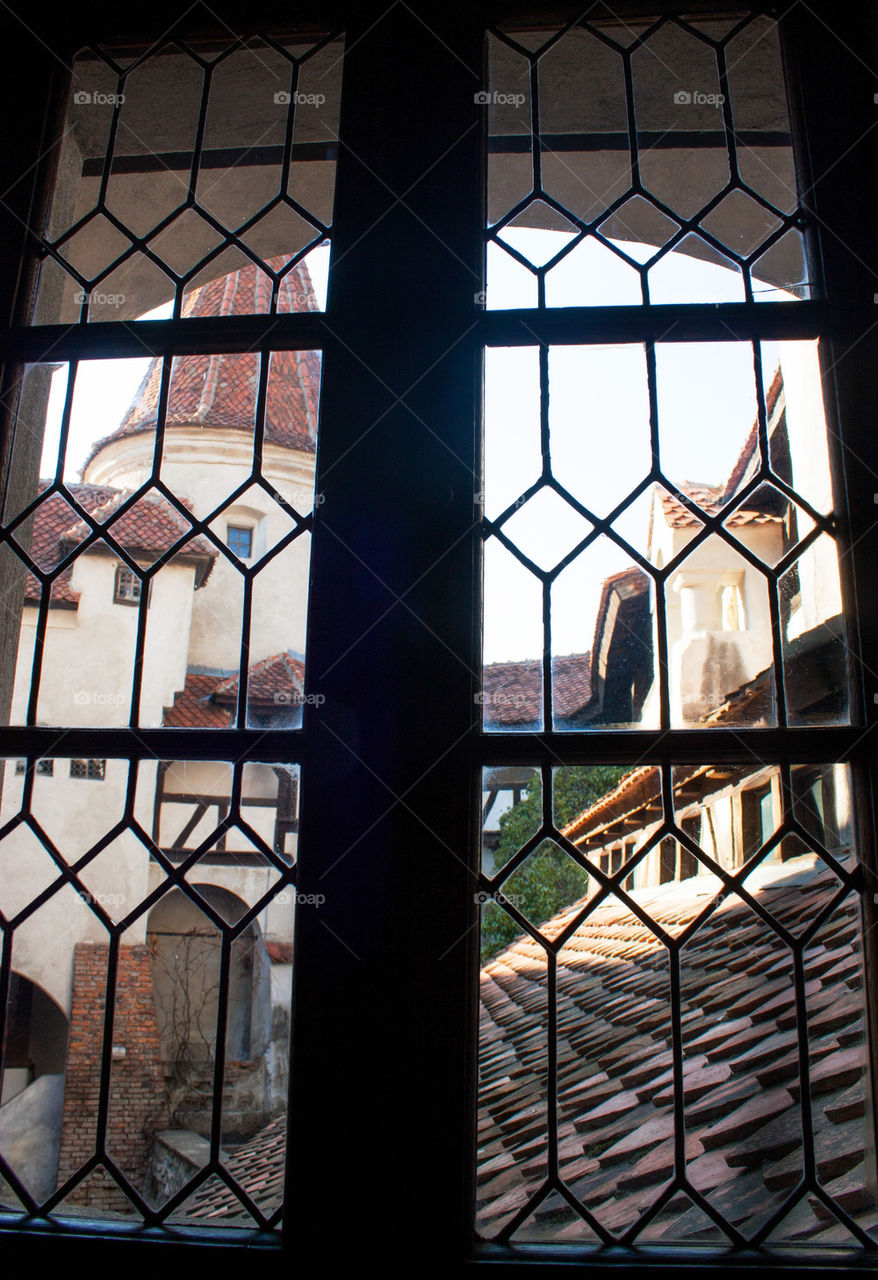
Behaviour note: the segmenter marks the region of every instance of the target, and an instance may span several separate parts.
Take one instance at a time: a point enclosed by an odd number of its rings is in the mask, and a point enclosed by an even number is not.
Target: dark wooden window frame
[[[181,14],[161,1],[130,18],[102,2],[75,13],[5,9],[0,88],[8,128],[0,158],[0,298],[5,375],[3,408],[12,408],[16,366],[25,361],[311,346],[324,350],[318,490],[324,496],[313,538],[308,687],[325,701],[305,706],[302,732],[225,731],[129,730],[7,730],[5,756],[246,759],[302,762],[300,893],[325,896],[323,908],[298,912],[286,1237],[262,1259],[276,1273],[301,1265],[350,1268],[366,1263],[453,1275],[488,1267],[491,1275],[556,1269],[558,1253],[472,1246],[477,917],[474,888],[481,766],[496,761],[543,764],[691,760],[849,760],[855,774],[864,875],[874,882],[874,683],[869,664],[878,631],[878,595],[868,589],[876,560],[874,414],[878,343],[874,304],[878,280],[867,177],[874,172],[875,18],[818,0],[788,7],[788,55],[800,102],[796,123],[818,225],[825,300],[753,309],[746,306],[572,309],[541,314],[485,311],[473,303],[481,282],[483,116],[477,104],[483,29],[504,15],[569,16],[560,5],[401,4],[251,5],[252,28],[320,22],[347,32],[331,292],[328,313],[258,318],[23,328],[32,288],[28,231],[51,180],[52,140],[64,107],[68,56],[88,40],[158,39]],[[481,736],[478,730],[478,545],[472,496],[479,471],[478,413],[483,346],[657,338],[672,330],[678,339],[824,336],[837,471],[844,491],[839,535],[851,627],[854,724],[838,729]],[[125,1267],[136,1249],[151,1264],[191,1265],[192,1248],[219,1272],[254,1262],[246,1232],[209,1238],[182,1230],[173,1243],[148,1230],[132,1241],[112,1223],[60,1232],[11,1224],[1,1227],[5,1258],[43,1267],[60,1261]],[[194,37],[241,27],[238,10],[217,5],[188,12],[183,26]],[[726,1258],[653,1253],[654,1264],[714,1274]],[[734,1264],[838,1272],[854,1265],[768,1259],[764,1254]],[[643,1266],[643,1257],[622,1252],[588,1261],[589,1273]],[[875,972],[875,909],[866,894],[867,964]]]

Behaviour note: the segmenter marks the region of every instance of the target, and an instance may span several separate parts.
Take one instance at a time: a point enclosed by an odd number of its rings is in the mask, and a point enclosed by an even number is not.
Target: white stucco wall
[[[108,942],[108,933],[85,899],[92,896],[115,922],[123,919],[146,895],[148,883],[148,860],[143,846],[130,830],[119,834],[103,851],[78,873],[83,887],[80,892],[68,884],[57,890],[30,919],[15,928],[12,968],[42,987],[66,1013],[70,1009],[73,948],[80,941]],[[31,811],[67,865],[73,864],[121,819],[128,776],[127,761],[107,759],[104,780],[70,777],[70,760],[56,758],[52,777],[34,777]],[[2,886],[0,904],[6,914],[12,917],[59,879],[59,869],[31,832],[22,825],[5,838],[2,845]],[[7,761],[0,814],[4,822],[20,810],[24,776],[15,774],[14,761]],[[145,936],[142,918],[127,930],[123,941],[129,945],[142,942]]]
[[[767,580],[717,537],[710,537],[687,557],[666,586],[672,721],[677,724],[690,723],[773,662]],[[774,360],[779,359],[783,377],[783,399],[777,411],[785,410],[793,487],[821,513],[832,512],[833,503],[823,399],[816,341],[774,343],[767,354],[769,374]],[[836,542],[824,533],[796,560],[800,595],[788,619],[785,638],[788,643],[842,611]],[[658,497],[653,496],[649,557],[654,564],[664,566],[690,542],[695,531],[668,527]],[[783,531],[780,523],[733,526],[729,532],[772,567],[781,556]],[[739,582],[744,610],[743,627],[731,630],[717,609],[713,583],[724,576]],[[644,709],[644,721],[658,712],[658,689],[654,684]],[[799,520],[799,538],[809,531],[811,522],[804,513]]]
[[[784,394],[794,488],[822,514],[829,514],[834,508],[830,470],[830,463],[817,341],[798,341],[778,343],[784,382]],[[841,612],[842,608],[836,543],[830,536],[823,535],[797,560],[802,601],[790,619],[787,638],[791,640]],[[810,521],[800,534],[810,528]]]
[[[252,468],[252,433],[228,429],[193,426],[172,428],[166,435],[161,476],[175,494],[189,501],[197,518],[206,518],[249,478]],[[250,637],[251,663],[284,651],[304,652],[310,542],[306,533],[277,555],[255,576]],[[237,670],[240,655],[243,579],[237,565],[220,552],[208,582],[194,598],[188,665],[222,671]],[[251,487],[211,522],[211,530],[224,545],[228,524],[254,528],[254,554],[247,567],[257,563],[261,555],[289,533],[294,526],[290,518],[261,487]],[[143,483],[152,469],[154,440],[152,431],[111,442],[90,463],[84,477],[90,482],[133,488]],[[303,515],[312,508],[315,455],[265,444],[262,471],[271,488]]]
[[[124,831],[79,873],[83,886],[81,894],[69,885],[61,887],[31,918],[16,928],[12,961],[15,970],[43,988],[66,1013],[70,1011],[73,947],[81,941],[108,942],[107,932],[86,901],[90,894],[115,922],[122,919],[167,878],[132,831]],[[31,811],[66,862],[71,865],[122,818],[128,775],[127,761],[107,759],[105,780],[69,777],[70,760],[55,759],[53,777],[34,776]],[[58,868],[32,832],[22,825],[3,840],[0,907],[10,919],[59,878]],[[189,878],[224,887],[251,907],[277,882],[277,873],[268,867],[199,865]],[[258,923],[263,935],[292,940],[294,892],[290,887],[259,914]],[[140,768],[135,807],[135,815],[147,832],[151,832],[155,763],[145,762]],[[16,774],[12,759],[6,765],[0,817],[4,822],[20,810],[24,777]],[[144,912],[124,933],[123,944],[132,945],[144,942],[147,916]],[[270,845],[274,821],[273,809],[247,809],[248,818],[256,814]],[[267,781],[248,771],[246,782],[256,790],[267,789]],[[216,766],[201,766],[203,783],[218,780]]]
[[[667,581],[665,589],[672,724],[687,725],[721,703],[726,695],[770,665],[772,657],[768,588],[766,577],[725,541],[714,534],[696,547]],[[650,557],[655,564],[666,564],[692,541],[692,530],[669,528],[662,518],[660,502],[654,498],[653,523]],[[743,544],[770,565],[777,560],[782,542],[779,524],[737,526],[732,532]],[[655,681],[645,702],[643,721],[658,715],[659,686]],[[724,607],[723,588],[727,590],[728,600]],[[735,618],[734,601],[739,604]]]
[[[77,610],[49,609],[36,718],[40,724],[73,727],[103,727],[128,725],[139,608],[114,602],[116,558],[87,552],[74,563],[72,586],[81,594]],[[177,562],[167,565],[155,576],[148,608],[141,699],[141,723],[144,727],[161,725],[163,708],[170,705],[185,679],[194,584],[194,566]],[[38,610],[27,606],[23,611],[12,711],[12,723],[25,722],[30,686]]]

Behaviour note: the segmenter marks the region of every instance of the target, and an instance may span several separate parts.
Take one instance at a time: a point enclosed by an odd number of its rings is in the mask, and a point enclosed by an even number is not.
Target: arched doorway
[[[68,1020],[63,1011],[43,989],[22,974],[13,971],[10,977],[0,1103],[0,1153],[18,1178],[36,1198],[51,1195],[56,1186],[68,1044]],[[17,1206],[18,1200],[11,1188],[0,1177],[0,1204]]]
[[[164,1061],[183,1067],[210,1064],[214,1060],[220,1002],[221,931],[181,890],[175,888],[163,897],[148,916],[147,941],[153,957],[153,986]],[[227,1060],[247,1061],[260,1051],[259,993],[262,985],[261,936],[257,923],[252,922],[232,944],[228,990],[225,1050]],[[195,886],[206,902],[229,924],[234,924],[248,908],[235,894],[218,886],[202,884]]]
[[[11,976],[5,1042],[1,1105],[9,1102],[38,1078],[46,1074],[62,1075],[65,1070],[67,1054],[68,1024],[65,1014],[50,996],[40,987],[21,974],[13,972]]]

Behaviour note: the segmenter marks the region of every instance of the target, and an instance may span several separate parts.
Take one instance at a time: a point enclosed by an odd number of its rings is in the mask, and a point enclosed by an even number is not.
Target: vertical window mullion
[[[847,662],[854,720],[864,728],[851,772],[855,791],[855,822],[865,886],[863,897],[863,942],[866,983],[867,1040],[872,1102],[867,1123],[872,1144],[870,1175],[874,1187],[878,1124],[875,1101],[878,1088],[878,947],[876,943],[878,874],[874,727],[878,713],[878,690],[872,657],[878,635],[878,601],[873,585],[878,546],[875,518],[878,485],[875,477],[874,406],[878,397],[878,334],[874,322],[878,252],[863,174],[874,172],[878,154],[873,128],[874,93],[866,50],[875,55],[876,33],[872,14],[813,11],[793,11],[786,16],[786,51],[800,110],[794,117],[807,158],[807,203],[815,212],[821,269],[833,324],[821,357],[834,488],[841,517],[838,537],[843,594],[850,607]],[[822,86],[826,83],[845,83],[846,91],[830,121],[822,105]]]
[[[469,590],[474,568],[474,407],[477,357],[472,333],[479,287],[480,117],[473,96],[478,89],[482,39],[474,19],[399,6],[361,18],[348,34],[335,227],[335,258],[329,298],[318,489],[323,496],[313,541],[309,649],[313,690],[326,698],[319,714],[304,713],[319,760],[303,770],[300,889],[326,895],[323,907],[298,917],[289,1189],[291,1240],[315,1243],[334,1233],[339,1210],[346,1220],[342,1254],[367,1247],[397,1255],[430,1237],[444,1257],[462,1257],[468,1230],[460,1180],[467,1176],[467,878],[470,841],[468,735],[475,725],[472,602]],[[347,1171],[340,1201],[327,1193],[342,1150]],[[413,1151],[430,1152],[413,1174]]]

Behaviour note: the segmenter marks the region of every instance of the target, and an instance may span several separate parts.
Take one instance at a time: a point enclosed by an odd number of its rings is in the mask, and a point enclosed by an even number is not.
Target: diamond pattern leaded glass
[[[7,1033],[4,1069],[4,1127],[0,1147],[0,1197],[4,1207],[33,1213],[195,1223],[208,1211],[225,1225],[272,1227],[279,1219],[282,1185],[262,1186],[255,1168],[230,1155],[258,1130],[262,1141],[279,1145],[278,1169],[282,1169],[285,1134],[261,1135],[286,1104],[290,978],[298,810],[298,767],[174,760],[134,763],[112,759],[97,782],[58,759],[54,777],[29,768],[20,775],[6,762],[0,849],[3,889],[0,918],[11,965],[3,996]],[[33,1165],[20,1141],[16,1116],[26,1102],[22,1123],[38,1125],[58,1164]],[[255,1100],[268,1099],[268,1116]]]
[[[498,26],[488,36],[488,87],[479,97],[488,114],[488,304],[489,308],[720,301],[771,301],[812,296],[802,237],[808,220],[798,200],[777,22],[766,15],[747,16],[722,24],[666,16],[640,24],[615,16],[602,19],[590,13],[556,29],[521,31]]]
[[[281,1219],[289,1071],[292,949],[299,817],[299,742],[264,731],[301,728],[306,704],[305,629],[315,482],[322,351],[304,342],[242,340],[241,319],[286,316],[286,329],[324,307],[332,214],[342,46],[339,36],[223,38],[197,46],[172,32],[139,52],[90,47],[76,57],[55,186],[37,242],[38,272],[32,323],[81,326],[76,359],[22,369],[0,534],[5,610],[18,638],[10,723],[20,737],[50,726],[86,740],[70,756],[0,763],[0,1044],[3,1048],[0,1207],[40,1218],[115,1218],[133,1227],[170,1223],[276,1230]],[[88,358],[116,351],[91,322],[143,321],[146,358]],[[216,731],[261,731],[248,759],[226,738],[218,760],[204,744]],[[185,345],[189,333],[207,322],[217,344]],[[144,744],[153,731],[177,743],[165,753]]]
[[[777,23],[770,15],[631,19],[601,9],[559,26],[494,26],[487,39],[488,192],[485,295],[486,323],[482,512],[483,566],[482,759],[480,1040],[475,1231],[497,1245],[605,1246],[762,1247],[875,1246],[858,867],[847,767],[791,762],[787,729],[850,724],[838,533],[817,319],[795,328],[815,294],[808,250],[813,229],[799,196]],[[786,302],[784,337],[772,341],[767,302]],[[627,764],[608,765],[619,742]],[[773,730],[771,751],[753,730]]]
[[[849,779],[843,765],[761,766],[684,765],[674,769],[571,766],[556,770],[486,769],[482,896],[483,900],[477,1228],[483,1237],[501,1242],[670,1243],[871,1242],[864,1111],[866,1086],[862,962],[857,946],[858,894],[852,854]],[[520,878],[536,850],[557,852],[526,880]],[[560,857],[580,869],[580,880],[566,878]],[[524,781],[527,795],[507,806]]]
[[[173,316],[185,315],[185,299],[199,286],[253,264],[259,285],[238,313],[272,314],[297,309],[286,296],[301,261],[320,268],[330,239],[340,89],[341,43],[337,35],[309,41],[278,41],[266,35],[245,39],[230,34],[208,50],[172,36],[128,58],[106,48],[87,48],[76,59],[56,191],[38,247],[43,263],[33,321],[43,323],[136,319],[170,302]]]
[[[816,342],[725,343],[548,347],[487,352],[485,460],[485,617],[482,719],[487,731],[527,731],[541,723],[559,730],[838,723],[846,720],[840,587]]]
[[[95,375],[117,380],[115,364],[83,362],[58,371],[56,386],[64,392],[61,456],[44,451],[45,476],[32,500],[9,511],[4,555],[18,578],[24,573],[24,605],[12,723],[205,727],[241,724],[294,723],[304,704],[304,636],[320,371],[320,352],[286,352],[188,357],[136,362],[117,379],[132,401],[111,433],[95,439],[92,413]],[[142,587],[120,610],[115,576],[123,567]],[[232,278],[235,297],[250,297],[256,269],[249,266]],[[250,555],[241,558],[230,544],[228,530],[242,527],[249,533]],[[193,311],[210,292],[229,292],[230,280],[220,279],[197,291]],[[95,647],[98,629],[113,660],[98,664]],[[178,664],[183,677],[169,676],[169,659]],[[72,479],[79,461],[83,480]],[[295,268],[310,289],[303,266]]]

